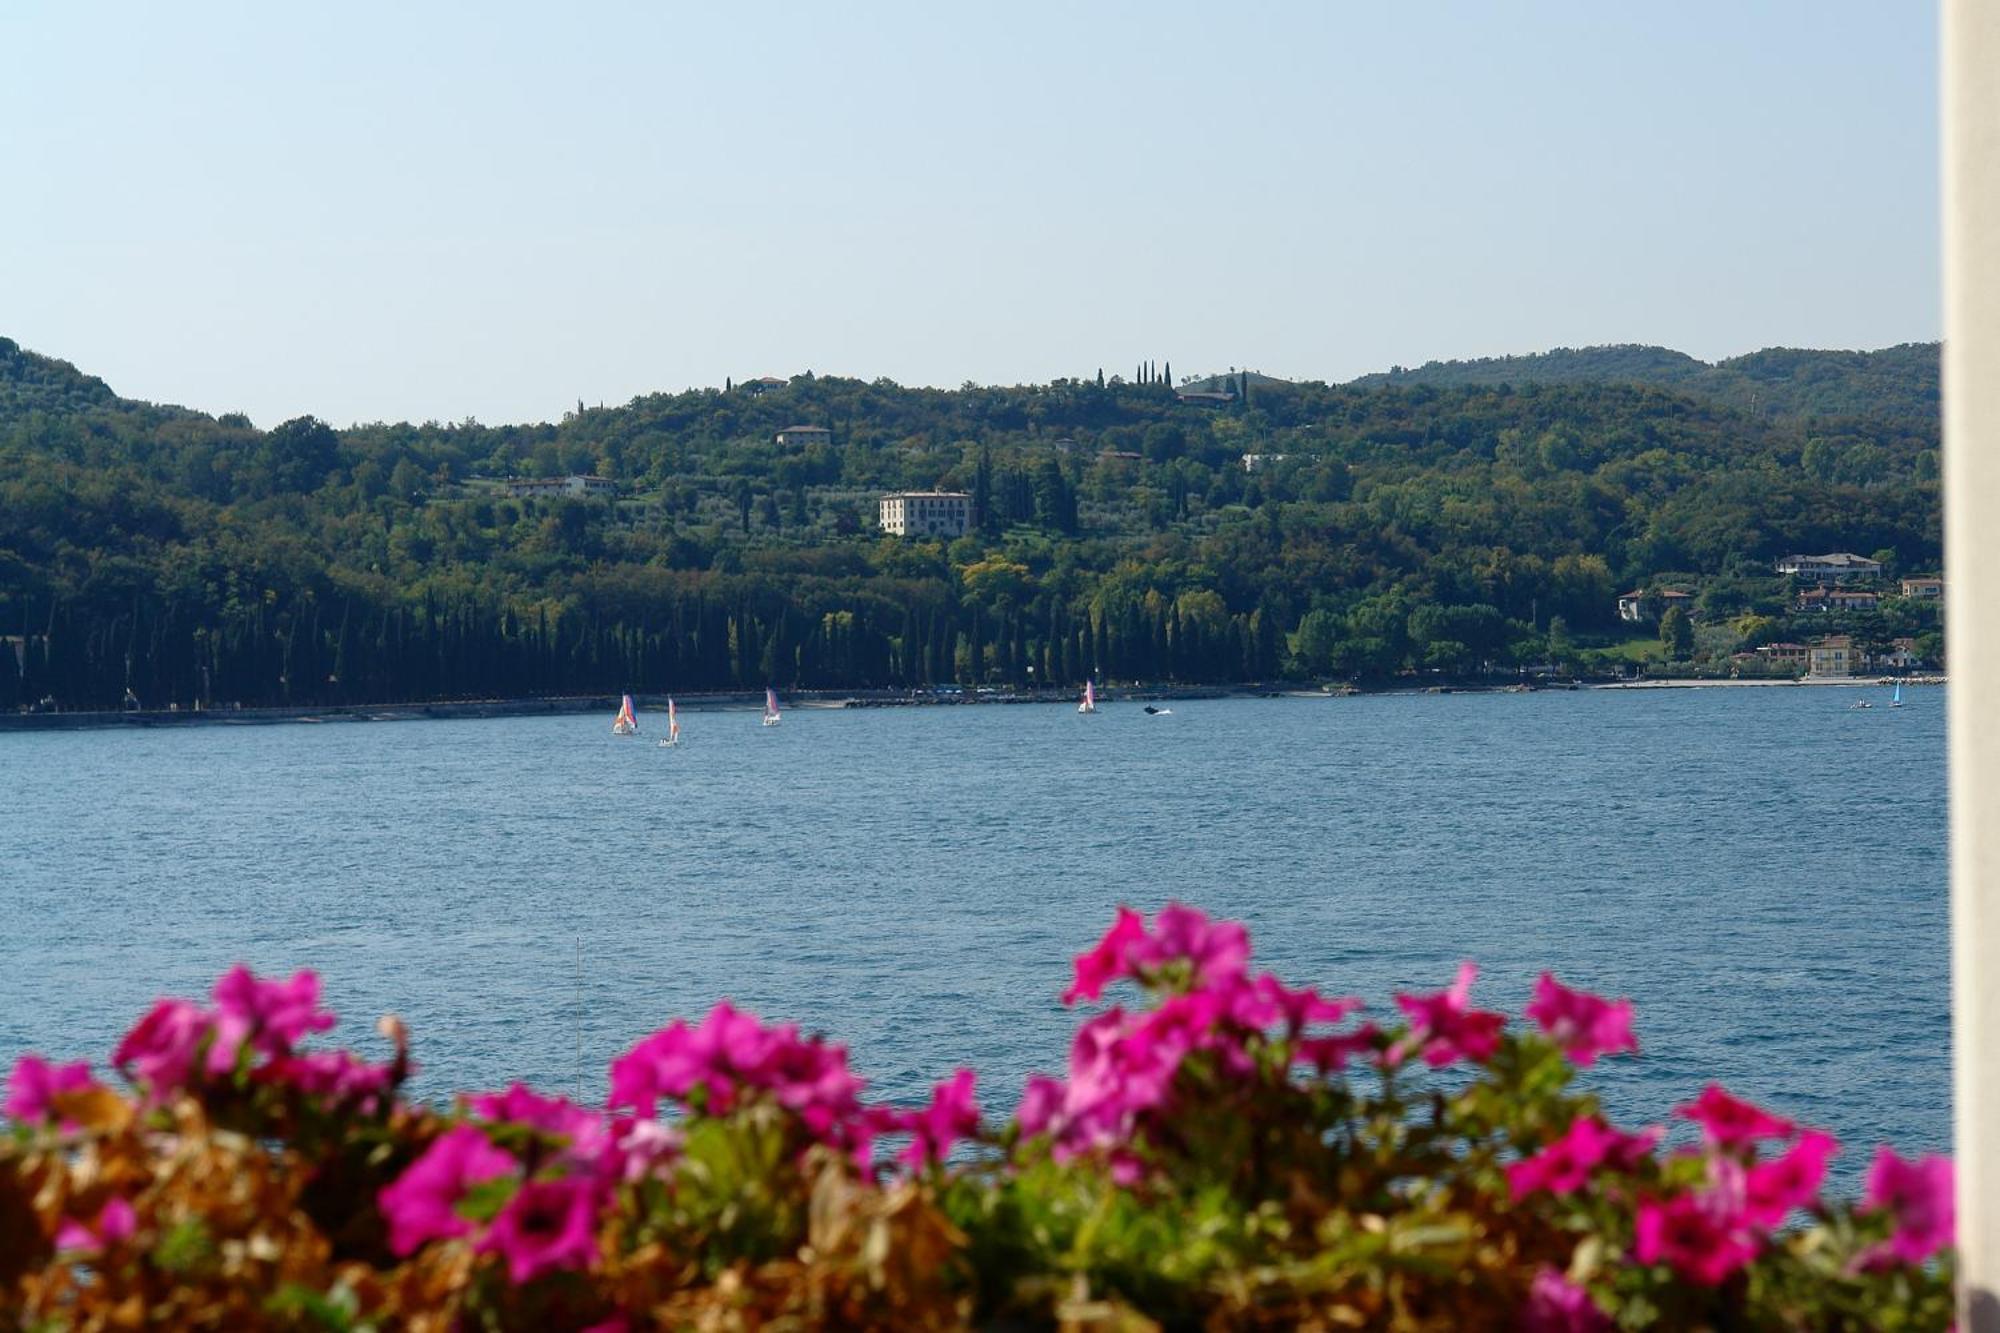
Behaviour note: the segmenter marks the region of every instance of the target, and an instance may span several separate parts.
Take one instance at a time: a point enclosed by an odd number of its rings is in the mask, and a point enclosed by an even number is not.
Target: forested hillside
[[[1399,368],[1353,381],[1356,386],[1459,387],[1539,383],[1629,383],[1670,388],[1771,415],[1869,416],[1922,424],[1936,422],[1939,411],[1939,344],[1904,344],[1868,353],[1774,348],[1710,364],[1666,348],[1630,345],[1555,350],[1533,355],[1431,363],[1415,369]]]
[[[1246,398],[1220,406],[1180,403],[1165,374],[943,391],[812,375],[644,398],[538,425],[396,424],[336,431],[309,417],[274,426],[121,400],[100,381],[0,339],[0,637],[0,707],[180,703],[313,703],[702,688],[1076,682],[1085,676],[1191,682],[1469,673],[1555,658],[1569,665],[1620,639],[1614,599],[1628,586],[1666,581],[1698,592],[1710,631],[1784,604],[1769,562],[1792,549],[1881,553],[1904,572],[1938,566],[1936,347],[1863,354],[1767,352],[1701,369],[1671,387],[1603,374],[1547,384],[1526,373],[1439,388],[1430,369],[1345,386],[1250,379]],[[937,487],[974,493],[981,530],[952,544],[887,538],[875,532],[875,498],[886,489]],[[510,499],[498,479],[573,473],[616,479],[616,499]],[[820,443],[780,446],[773,435],[798,424],[826,427]]]

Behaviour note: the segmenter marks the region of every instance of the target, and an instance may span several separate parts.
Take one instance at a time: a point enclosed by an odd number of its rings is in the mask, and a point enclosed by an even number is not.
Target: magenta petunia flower
[[[1613,1327],[1611,1320],[1592,1299],[1586,1289],[1569,1281],[1552,1268],[1544,1267],[1538,1271],[1530,1289],[1527,1303],[1522,1313],[1523,1333],[1605,1333]]]
[[[1195,987],[1209,987],[1243,978],[1248,965],[1250,947],[1247,929],[1238,922],[1214,922],[1202,911],[1176,902],[1168,905],[1157,914],[1151,934],[1131,947],[1130,956],[1135,967],[1156,968],[1184,960],[1192,964]]]
[[[863,1157],[879,1128],[863,1111],[859,1099],[864,1083],[849,1071],[845,1048],[816,1037],[802,1039],[792,1024],[769,1026],[721,1001],[696,1028],[679,1020],[638,1043],[611,1065],[611,1108],[631,1108],[650,1119],[662,1097],[685,1101],[701,1088],[704,1113],[727,1114],[743,1091],[761,1091],[797,1115],[807,1132],[820,1141]]]
[[[1643,1263],[1665,1262],[1690,1281],[1709,1286],[1717,1285],[1756,1257],[1757,1241],[1739,1216],[1733,1216],[1713,1199],[1683,1193],[1665,1201],[1647,1199],[1640,1201],[1635,1218],[1635,1255]]]
[[[1403,1048],[1393,1054],[1400,1059],[1415,1051],[1432,1067],[1442,1067],[1463,1058],[1484,1063],[1498,1050],[1506,1016],[1497,1013],[1471,1009],[1468,1004],[1470,988],[1478,973],[1475,963],[1462,964],[1452,985],[1435,995],[1415,996],[1399,993],[1394,998],[1411,1023],[1411,1032]]]
[[[1074,959],[1074,983],[1061,996],[1062,1004],[1071,1005],[1081,1000],[1096,1001],[1110,982],[1131,974],[1130,950],[1147,937],[1143,916],[1123,904],[1118,908],[1114,923],[1097,945]]]
[[[462,1124],[439,1136],[393,1183],[378,1192],[378,1203],[390,1227],[390,1247],[399,1256],[406,1256],[428,1241],[472,1234],[473,1223],[457,1214],[456,1208],[473,1185],[517,1172],[519,1164],[513,1156],[493,1145],[480,1129]]]
[[[316,973],[303,969],[285,982],[260,979],[240,963],[219,978],[214,989],[216,1038],[207,1056],[207,1071],[216,1075],[231,1070],[244,1044],[268,1056],[283,1056],[308,1033],[328,1030],[336,1024],[334,1014],[319,1010],[319,983]]]
[[[597,1200],[587,1181],[565,1178],[528,1181],[501,1210],[476,1248],[482,1253],[497,1253],[504,1258],[510,1280],[520,1285],[550,1271],[591,1267],[599,1255],[596,1237]]]
[[[146,1086],[152,1099],[160,1100],[184,1087],[192,1070],[198,1048],[210,1031],[210,1017],[200,1008],[184,1000],[162,999],[127,1033],[113,1053],[113,1064],[129,1077]]]
[[[95,1255],[130,1238],[136,1230],[136,1213],[129,1201],[114,1195],[100,1210],[94,1225],[86,1225],[72,1218],[64,1218],[55,1237],[56,1249],[63,1251],[72,1251],[82,1255]]]
[[[1889,1241],[1864,1255],[1864,1266],[1877,1266],[1890,1257],[1913,1266],[1955,1243],[1955,1208],[1953,1167],[1950,1158],[1933,1154],[1914,1160],[1902,1159],[1889,1145],[1882,1145],[1869,1169],[1864,1186],[1863,1209],[1891,1211],[1896,1227]]]
[[[1584,1187],[1598,1168],[1606,1163],[1621,1164],[1636,1146],[1642,1152],[1653,1142],[1650,1136],[1624,1134],[1591,1115],[1574,1120],[1564,1134],[1539,1152],[1506,1168],[1511,1196],[1516,1202],[1539,1190],[1563,1196]]]
[[[1373,1023],[1364,1023],[1351,1033],[1301,1037],[1297,1043],[1297,1052],[1300,1058],[1311,1063],[1322,1075],[1343,1069],[1351,1058],[1374,1053],[1381,1038],[1381,1031]]]
[[[38,1124],[47,1121],[53,1113],[53,1101],[57,1096],[82,1091],[95,1086],[87,1060],[54,1066],[40,1056],[30,1053],[19,1057],[7,1081],[8,1095],[4,1105],[0,1105],[0,1114],[17,1123]]]
[[[1067,1089],[1061,1081],[1042,1075],[1030,1075],[1026,1083],[1020,1105],[1015,1117],[1023,1135],[1031,1137],[1043,1133],[1050,1125],[1063,1106]]]
[[[335,1102],[349,1102],[372,1111],[394,1082],[391,1066],[369,1064],[345,1049],[278,1055],[255,1073],[261,1081],[292,1086],[304,1092]]]
[[[1675,1115],[1701,1124],[1707,1142],[1724,1147],[1748,1145],[1761,1140],[1789,1138],[1797,1132],[1796,1123],[1764,1111],[1752,1104],[1729,1095],[1719,1084],[1710,1083],[1694,1102],[1675,1108]]]
[[[1744,1175],[1745,1211],[1751,1223],[1774,1228],[1795,1208],[1807,1206],[1816,1198],[1831,1158],[1839,1152],[1838,1140],[1822,1130],[1806,1129],[1784,1156],[1748,1167]]]
[[[501,1094],[470,1094],[463,1099],[468,1110],[482,1120],[520,1125],[551,1135],[577,1139],[602,1129],[602,1117],[561,1097],[543,1096],[517,1081]]]
[[[907,1123],[913,1138],[900,1155],[902,1160],[914,1166],[942,1161],[953,1144],[976,1134],[979,1126],[979,1111],[973,1096],[976,1076],[971,1069],[961,1068],[948,1080],[936,1085],[929,1106],[909,1116]]]
[[[1577,1066],[1589,1067],[1602,1055],[1638,1052],[1638,1046],[1632,1031],[1633,1008],[1630,1000],[1607,1001],[1598,996],[1564,987],[1549,972],[1543,972],[1536,984],[1534,997],[1525,1014],[1538,1023]]]
[[[1270,1007],[1270,1016],[1262,1021],[1246,1022],[1246,1026],[1261,1028],[1282,1020],[1289,1035],[1295,1037],[1307,1026],[1341,1022],[1364,1006],[1360,997],[1324,998],[1312,987],[1289,989],[1270,973],[1261,973],[1254,980],[1254,995]]]

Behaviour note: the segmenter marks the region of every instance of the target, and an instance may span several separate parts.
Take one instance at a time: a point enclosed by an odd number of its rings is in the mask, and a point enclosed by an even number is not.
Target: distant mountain
[[[1558,349],[1536,354],[1460,361],[1434,361],[1413,369],[1398,367],[1350,381],[1355,387],[1491,387],[1496,385],[1622,383],[1669,388],[1768,415],[1855,416],[1910,422],[1935,422],[1939,416],[1939,343],[1913,343],[1867,352],[1772,348],[1710,364],[1669,348],[1630,344]]]

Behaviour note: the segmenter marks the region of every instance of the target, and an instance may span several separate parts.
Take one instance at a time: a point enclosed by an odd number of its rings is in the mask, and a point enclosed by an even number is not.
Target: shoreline
[[[0,733],[13,732],[447,720],[616,712],[620,696],[603,694],[538,698],[215,709],[45,712],[0,714]],[[1318,687],[1302,682],[1277,682],[1222,686],[1112,686],[1099,693],[1103,703],[1273,698],[1331,699],[1362,696],[1521,693],[1587,690],[1619,691],[1715,688],[1878,688],[1900,683],[1914,687],[1946,685],[1942,675],[1923,676],[1772,679],[1714,678],[1669,678],[1620,681],[1404,684],[1370,688],[1353,685]],[[947,687],[912,691],[907,689],[794,691],[787,696],[791,709],[825,709],[1074,703],[1075,691]],[[678,706],[691,711],[756,710],[764,703],[761,691],[724,691],[673,696]],[[666,694],[634,694],[641,709],[663,710]]]

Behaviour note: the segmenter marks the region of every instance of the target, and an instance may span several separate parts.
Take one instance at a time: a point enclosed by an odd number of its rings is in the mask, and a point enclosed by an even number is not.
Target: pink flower
[[[162,999],[126,1034],[113,1054],[113,1064],[127,1075],[147,1087],[152,1098],[158,1101],[185,1086],[200,1044],[210,1030],[208,1016],[196,1006],[184,1000]]]
[[[1194,986],[1208,987],[1242,978],[1251,953],[1247,931],[1239,922],[1212,922],[1205,913],[1179,903],[1171,903],[1157,915],[1151,936],[1131,947],[1131,961],[1139,967],[1156,968],[1184,960],[1192,964]]]
[[[427,1241],[471,1234],[474,1224],[457,1214],[456,1208],[470,1188],[478,1183],[514,1173],[520,1164],[509,1154],[494,1146],[480,1129],[462,1124],[441,1135],[390,1185],[378,1192],[378,1203],[390,1226],[390,1248],[399,1256],[407,1256]]]
[[[1113,925],[1094,948],[1074,959],[1075,982],[1061,997],[1065,1004],[1098,999],[1109,982],[1128,976],[1146,976],[1179,963],[1188,963],[1192,988],[1225,988],[1243,979],[1250,955],[1248,933],[1239,922],[1212,922],[1203,911],[1172,902],[1157,915],[1150,933],[1141,914],[1120,905]]]
[[[1066,1094],[1066,1088],[1062,1082],[1042,1075],[1030,1075],[1016,1116],[1022,1135],[1032,1137],[1045,1131],[1062,1107]]]
[[[1570,1282],[1552,1268],[1544,1267],[1538,1271],[1531,1286],[1522,1321],[1523,1333],[1601,1333],[1614,1327],[1610,1320],[1591,1298],[1586,1289]]]
[[[1683,1193],[1662,1202],[1647,1198],[1638,1205],[1635,1221],[1635,1254],[1641,1263],[1666,1262],[1685,1278],[1702,1285],[1715,1286],[1756,1257],[1756,1240],[1740,1220],[1714,1201]]]
[[[744,1091],[759,1090],[796,1115],[807,1132],[819,1141],[863,1156],[879,1127],[863,1111],[858,1098],[864,1083],[849,1071],[845,1048],[815,1038],[801,1039],[793,1025],[764,1026],[755,1016],[736,1010],[726,1001],[718,1003],[697,1028],[679,1020],[645,1039],[612,1064],[610,1107],[632,1107],[643,1117],[652,1117],[662,1096],[692,1103],[698,1089],[704,1114],[727,1114]]]
[[[644,1040],[612,1064],[612,1107],[629,1105],[650,1117],[661,1095],[681,1101],[700,1088],[705,1090],[707,1112],[720,1115],[728,1110],[740,1080],[758,1074],[787,1030],[767,1030],[754,1016],[737,1010],[727,1000],[718,1002],[697,1028],[678,1020]]]
[[[1254,980],[1255,995],[1274,1011],[1273,1019],[1282,1019],[1289,1035],[1295,1036],[1309,1025],[1341,1022],[1364,1006],[1358,997],[1323,998],[1311,987],[1288,989],[1271,973],[1262,973]],[[1266,1026],[1268,1021],[1249,1024],[1258,1027]]]
[[[545,1097],[517,1081],[501,1094],[474,1094],[464,1098],[467,1109],[480,1119],[524,1126],[545,1134],[575,1139],[602,1128],[602,1117],[560,1097]]]
[[[393,1068],[368,1064],[345,1049],[279,1055],[256,1073],[262,1081],[289,1085],[309,1094],[337,1102],[349,1102],[372,1110],[393,1084]]]
[[[1068,1083],[1032,1082],[1023,1112],[1025,1132],[1048,1131],[1054,1135],[1053,1155],[1066,1161],[1089,1150],[1121,1148],[1130,1138],[1138,1116],[1164,1104],[1184,1056],[1210,1036],[1209,1026],[1220,1010],[1220,1001],[1210,993],[1176,996],[1154,1012],[1132,1017],[1116,1006],[1080,1027],[1072,1044]]]
[[[1638,1052],[1638,1047],[1632,1032],[1632,1003],[1628,1000],[1607,1001],[1597,996],[1563,987],[1549,972],[1543,972],[1537,982],[1534,997],[1525,1014],[1538,1023],[1578,1067],[1590,1067],[1600,1055]]]
[[[1890,1239],[1863,1256],[1864,1266],[1878,1266],[1890,1257],[1910,1265],[1919,1264],[1955,1242],[1955,1207],[1953,1170],[1950,1158],[1933,1154],[1913,1161],[1901,1158],[1887,1145],[1881,1146],[1870,1168],[1864,1186],[1863,1209],[1892,1211],[1896,1228]]]
[[[1809,1205],[1817,1196],[1829,1162],[1840,1151],[1837,1139],[1821,1130],[1805,1130],[1790,1151],[1782,1157],[1750,1166],[1744,1176],[1745,1213],[1753,1224],[1770,1227],[1778,1226],[1793,1209]]]
[[[1642,1154],[1654,1141],[1652,1134],[1627,1135],[1609,1126],[1596,1117],[1586,1116],[1574,1120],[1565,1133],[1538,1153],[1506,1168],[1511,1198],[1518,1201],[1539,1190],[1563,1196],[1586,1186],[1594,1172],[1603,1164],[1628,1165],[1635,1152]]]
[[[101,1209],[94,1226],[88,1226],[71,1218],[64,1218],[54,1239],[57,1250],[94,1254],[129,1239],[136,1229],[136,1214],[131,1204],[122,1197],[112,1196]]]
[[[285,1054],[307,1033],[331,1029],[336,1021],[334,1014],[318,1010],[319,982],[315,972],[301,969],[287,982],[259,980],[246,966],[238,964],[217,981],[213,994],[216,1005],[216,1039],[207,1056],[207,1071],[214,1074],[228,1073],[245,1043],[269,1057]]]
[[[17,1061],[7,1081],[8,1096],[0,1112],[16,1123],[43,1123],[52,1116],[54,1098],[95,1087],[87,1060],[55,1066],[36,1054],[23,1054]]]
[[[1410,1020],[1411,1032],[1407,1041],[1431,1067],[1442,1067],[1462,1058],[1484,1063],[1498,1050],[1504,1015],[1468,1008],[1469,990],[1479,970],[1469,961],[1461,966],[1453,984],[1442,992],[1427,996],[1396,995],[1396,1002]],[[1399,1051],[1398,1058],[1408,1055],[1409,1051]]]
[[[1113,925],[1095,947],[1074,959],[1074,983],[1060,998],[1066,1006],[1081,1000],[1096,1001],[1110,982],[1130,974],[1129,949],[1145,938],[1146,932],[1143,917],[1128,907],[1120,905]]]
[[[1314,1065],[1322,1075],[1344,1068],[1350,1058],[1374,1052],[1381,1039],[1381,1031],[1373,1023],[1365,1023],[1351,1033],[1300,1037],[1296,1046],[1298,1057]]]
[[[477,1248],[482,1253],[498,1253],[505,1259],[510,1280],[518,1285],[557,1269],[589,1268],[599,1255],[595,1232],[596,1200],[587,1182],[570,1178],[528,1181],[500,1211]]]
[[[978,1131],[979,1113],[973,1094],[976,1077],[973,1070],[960,1068],[949,1081],[936,1084],[930,1104],[923,1110],[912,1115],[908,1123],[913,1137],[900,1158],[915,1167],[942,1161],[953,1143],[974,1136]]]
[[[1719,1084],[1710,1083],[1695,1102],[1676,1108],[1674,1114],[1700,1124],[1709,1143],[1725,1147],[1748,1145],[1764,1139],[1790,1138],[1798,1129],[1793,1122],[1773,1115],[1726,1093]]]

